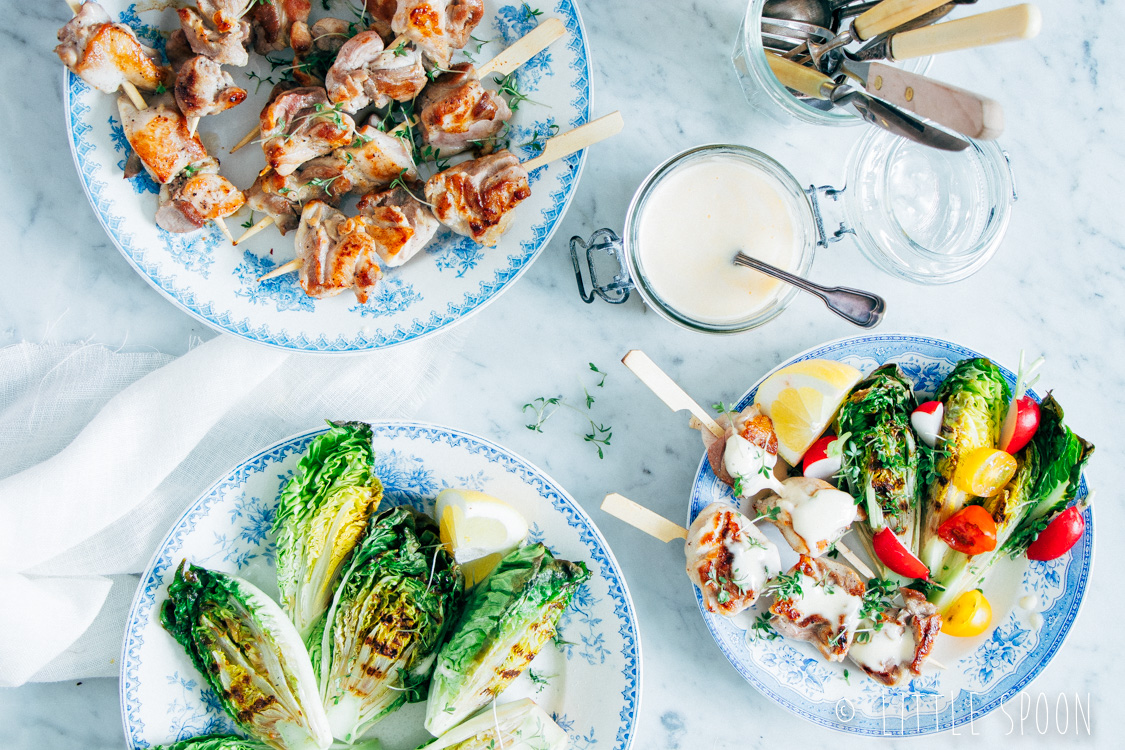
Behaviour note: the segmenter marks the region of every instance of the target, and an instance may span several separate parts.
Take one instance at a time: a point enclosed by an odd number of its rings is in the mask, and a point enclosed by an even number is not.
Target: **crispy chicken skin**
[[[362,230],[362,223],[348,218],[342,213],[323,202],[314,200],[304,206],[295,239],[298,260],[300,261],[299,283],[309,296],[320,298],[335,296],[351,288],[360,304],[365,303],[381,276],[374,240]]]
[[[415,198],[423,188],[421,182],[412,182],[409,189],[398,187],[383,191],[367,193],[356,205],[361,217],[365,219],[364,230],[375,242],[376,250],[387,267],[401,266],[420,251],[433,237],[441,226],[427,207]]]
[[[919,675],[925,662],[932,650],[934,641],[942,626],[942,619],[936,608],[928,602],[921,592],[902,587],[899,591],[904,601],[903,607],[882,613],[878,617],[881,624],[876,630],[873,622],[869,642],[863,643],[855,642],[849,652],[850,659],[873,679],[889,686],[895,686],[907,680],[913,675]]]
[[[125,137],[148,172],[158,184],[167,184],[187,166],[210,158],[198,136],[189,136],[186,118],[176,107],[171,94],[166,94],[150,102],[147,109],[138,111],[127,96],[118,97],[118,107]]]
[[[501,97],[483,87],[477,78],[471,64],[461,63],[436,78],[422,93],[420,101],[422,114],[420,119],[424,141],[444,155],[455,154],[470,148],[473,141],[484,141],[495,135],[512,116],[512,111]]]
[[[191,58],[178,67],[174,93],[177,104],[184,115],[188,117],[199,117],[215,114],[240,104],[247,98],[247,91],[235,85],[232,76],[221,69],[218,63],[206,57],[200,55]]]
[[[427,58],[441,68],[448,68],[453,51],[462,48],[468,42],[472,32],[483,16],[484,9],[482,0],[399,0],[390,26],[395,34],[404,36],[415,44]]]
[[[778,549],[748,519],[732,506],[718,502],[709,505],[699,513],[689,528],[685,547],[687,575],[700,590],[707,610],[726,616],[732,616],[753,605],[759,596],[768,578],[780,570]]]
[[[94,88],[106,93],[116,92],[125,81],[140,89],[152,92],[160,85],[168,71],[161,63],[160,53],[140,43],[132,29],[124,24],[113,23],[107,12],[97,2],[85,2],[75,16],[59,30],[55,51],[64,65]]]
[[[778,632],[787,637],[811,642],[829,661],[838,662],[844,659],[854,639],[859,620],[859,612],[866,587],[857,574],[848,567],[830,560],[802,555],[797,564],[790,569],[789,575],[796,575],[802,589],[801,593],[785,598],[778,598],[770,608],[772,623]]]
[[[238,211],[245,202],[244,194],[219,173],[219,165],[215,159],[210,157],[182,171],[169,183],[161,187],[156,218],[157,225],[168,231],[178,233],[194,231],[214,219],[227,217]]]
[[[218,63],[240,67],[245,66],[249,60],[247,48],[250,36],[250,24],[244,20],[240,20],[228,31],[221,31],[211,23],[194,7],[177,9],[182,30],[191,49],[197,54],[206,56]]]
[[[346,41],[340,48],[334,63],[328,72],[325,83],[329,97],[333,102],[342,104],[345,111],[353,113],[371,104],[383,108],[392,101],[410,101],[426,86],[427,79],[420,51],[405,46],[398,55],[392,50],[385,50],[382,38],[376,31],[363,31]]]
[[[291,174],[304,162],[352,143],[355,133],[354,121],[348,114],[337,111],[329,101],[323,88],[303,87],[281,93],[261,112],[260,123],[263,150],[268,165],[281,175]]]
[[[309,0],[260,0],[250,7],[249,17],[253,30],[253,42],[255,50],[262,55],[284,49],[291,45],[291,34],[295,24],[306,24],[312,6]]]
[[[457,233],[468,236],[482,245],[495,246],[514,217],[513,209],[531,195],[527,173],[515,156],[505,149],[494,154],[462,163],[434,175],[427,181],[425,191],[426,199],[433,207],[435,215],[445,225]]]

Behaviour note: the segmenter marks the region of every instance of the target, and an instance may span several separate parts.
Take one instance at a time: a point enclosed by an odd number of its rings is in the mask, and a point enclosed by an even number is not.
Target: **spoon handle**
[[[740,252],[734,258],[734,264],[751,268],[784,281],[820,298],[830,310],[857,326],[871,329],[880,323],[885,313],[886,304],[884,299],[877,295],[859,290],[841,287],[828,288],[812,282]]]

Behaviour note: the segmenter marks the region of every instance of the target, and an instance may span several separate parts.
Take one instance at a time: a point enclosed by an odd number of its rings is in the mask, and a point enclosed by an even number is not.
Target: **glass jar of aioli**
[[[732,61],[745,97],[755,110],[764,112],[777,121],[787,123],[794,119],[813,125],[854,125],[863,122],[860,116],[849,109],[833,107],[821,108],[826,103],[800,97],[779,82],[768,64],[761,33],[763,11],[766,0],[750,0],[736,39]],[[932,62],[932,57],[921,57],[896,63],[906,71],[925,75]]]
[[[759,326],[780,315],[797,294],[797,289],[732,263],[739,250],[798,276],[807,275],[816,249],[852,236],[863,254],[880,269],[896,277],[920,284],[948,284],[974,274],[992,257],[1002,241],[1016,196],[1008,156],[993,142],[976,142],[960,153],[927,148],[874,127],[856,142],[848,158],[846,188],[802,186],[785,168],[769,156],[748,147],[725,144],[699,146],[673,156],[651,172],[634,195],[625,218],[624,240],[608,229],[597,230],[588,242],[579,237],[571,238],[571,255],[580,293],[587,303],[599,298],[612,303],[625,302],[634,287],[648,305],[660,315],[688,329],[710,333],[739,333]],[[845,219],[834,232],[826,229],[821,194],[842,202]],[[619,267],[607,283],[595,260],[598,252],[613,255]],[[590,281],[589,291],[583,278],[583,264]]]

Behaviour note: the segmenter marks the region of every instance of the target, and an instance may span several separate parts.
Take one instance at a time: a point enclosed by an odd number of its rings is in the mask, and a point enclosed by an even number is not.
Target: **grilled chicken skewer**
[[[561,158],[620,132],[623,122],[619,112],[614,112],[546,142],[544,154],[521,165],[510,152],[505,150],[492,155],[465,162],[433,176],[425,183],[425,194],[434,215],[442,224],[483,244],[494,245],[513,218],[512,209],[530,195],[527,179],[529,169],[535,169],[555,159]],[[298,257],[263,276],[259,281],[302,269],[302,258]]]
[[[777,445],[771,420],[752,406],[738,415],[723,415],[717,420],[713,419],[642,351],[632,349],[621,361],[673,411],[688,409],[693,414],[692,427],[701,431],[709,462],[719,479],[739,490],[738,498],[750,500],[769,489],[776,501],[764,500],[762,510],[768,512],[771,506],[778,505],[777,519],[769,519],[781,528],[796,551],[820,556],[833,545],[859,570],[871,578],[874,574],[840,539],[850,525],[850,521],[841,529],[835,524],[843,515],[839,498],[829,496],[827,489],[839,492],[830,486],[809,493],[809,487],[787,486],[774,475]],[[822,506],[831,507],[833,519],[826,524],[814,519],[809,510]],[[806,509],[798,510],[804,503],[822,495],[819,501]],[[844,493],[846,497],[854,514],[855,501]],[[805,535],[794,529],[794,519]]]
[[[150,91],[156,90],[164,80],[169,70],[161,64],[160,53],[140,43],[134,31],[125,24],[114,23],[106,11],[97,3],[90,0],[81,5],[75,0],[66,0],[75,17],[59,30],[55,52],[69,69],[94,88],[107,93],[123,90],[138,110],[147,106],[137,87]]]

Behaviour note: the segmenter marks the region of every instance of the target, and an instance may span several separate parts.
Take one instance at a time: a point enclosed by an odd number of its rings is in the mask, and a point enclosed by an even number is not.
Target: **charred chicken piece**
[[[235,85],[231,75],[223,71],[219,64],[204,56],[200,55],[191,58],[178,67],[174,92],[176,101],[182,113],[188,117],[200,117],[215,114],[240,104],[247,98],[247,91]]]
[[[781,570],[778,548],[763,535],[749,519],[732,506],[717,501],[705,507],[693,521],[688,531],[685,549],[688,576],[700,590],[707,610],[726,616],[732,616],[753,605],[761,593],[768,579]]]
[[[365,9],[373,18],[371,28],[377,31],[389,42],[393,36],[392,23],[399,4],[398,0],[364,0]]]
[[[756,513],[763,515],[780,530],[793,549],[800,554],[816,558],[827,552],[848,530],[855,521],[863,517],[852,496],[819,479],[800,476],[785,479],[775,492],[756,498],[753,505]]]
[[[180,233],[193,231],[202,227],[208,222],[217,218],[224,218],[237,212],[245,202],[244,194],[219,173],[219,164],[214,158],[209,157],[185,168],[168,183],[161,187],[156,218],[157,225],[170,232]]]
[[[420,99],[422,135],[425,142],[445,155],[455,154],[472,147],[472,141],[485,141],[495,135],[513,115],[507,103],[498,95],[482,86],[471,63],[460,63],[437,78],[423,91]]]
[[[397,187],[385,191],[369,193],[361,198],[357,205],[360,217],[364,219],[364,230],[375,242],[376,250],[386,267],[401,266],[420,251],[433,237],[441,226],[430,210],[416,198],[423,188],[421,182],[410,182],[409,188]]]
[[[387,188],[399,176],[415,181],[418,176],[408,145],[409,141],[378,130],[372,123],[376,118],[372,117],[366,125],[359,129],[353,142],[346,147],[336,150],[332,155],[341,166],[341,183],[337,188],[340,193],[363,193]]]
[[[392,101],[410,101],[426,86],[427,78],[420,51],[403,45],[401,49],[386,50],[382,39],[377,31],[364,31],[349,39],[340,47],[336,60],[328,72],[325,83],[331,101],[342,104],[344,111],[353,113],[371,104],[382,108]]]
[[[311,3],[307,0],[258,0],[251,5],[249,16],[253,31],[253,42],[255,50],[262,55],[291,46],[291,33],[295,23],[306,24],[311,10]]]
[[[151,101],[146,109],[138,110],[127,96],[118,97],[118,107],[125,137],[147,171],[158,184],[168,184],[187,167],[210,158],[198,136],[190,136],[186,119],[176,106],[170,93]]]
[[[531,195],[527,173],[516,157],[505,149],[494,154],[465,162],[432,176],[426,183],[425,194],[437,217],[442,223],[456,232],[470,237],[482,245],[495,246],[513,218],[513,209]]]
[[[261,0],[198,0],[197,5],[199,14],[208,24],[224,34],[234,31],[239,27],[240,20],[246,15],[250,7]]]
[[[827,559],[816,559],[803,555],[785,576],[775,580],[773,585],[777,598],[769,609],[773,616],[771,622],[778,632],[787,637],[811,642],[829,661],[838,662],[844,659],[852,645],[860,620],[859,615],[866,586],[857,574],[846,566]]]
[[[921,669],[932,650],[935,639],[942,626],[942,619],[936,608],[928,602],[923,594],[912,589],[903,588],[899,590],[904,602],[903,607],[879,614],[878,623],[870,622],[870,638],[857,639],[847,654],[854,663],[875,680],[889,686],[895,686],[915,675],[921,674]]]
[[[116,92],[125,81],[145,91],[153,91],[160,85],[168,71],[161,63],[160,53],[140,43],[134,31],[125,24],[113,23],[107,12],[97,2],[86,2],[69,22],[59,30],[55,51],[64,65],[94,88],[106,93]]]
[[[482,0],[399,0],[391,24],[394,34],[404,36],[415,44],[429,60],[441,68],[449,68],[452,52],[465,46],[472,32],[483,16],[484,9]]]
[[[355,133],[354,121],[349,115],[340,111],[330,103],[323,88],[303,87],[281,93],[263,111],[260,118],[262,145],[267,164],[282,176],[293,173],[302,163],[352,143]]]
[[[757,405],[752,404],[739,413],[724,413],[715,420],[726,431],[722,438],[713,435],[696,417],[691,419],[690,426],[700,431],[710,466],[720,480],[736,489],[738,496],[744,498],[753,498],[764,490],[778,491],[781,486],[775,475],[775,468],[777,460],[777,439],[771,419],[762,413]]]
[[[312,44],[317,50],[336,53],[352,35],[353,29],[353,23],[343,19],[331,17],[324,17],[311,24],[309,37]]]
[[[222,31],[204,17],[197,9],[188,7],[177,10],[182,30],[189,45],[196,54],[205,56],[220,64],[233,65],[239,67],[245,66],[249,59],[247,48],[250,37],[250,24],[244,20],[239,20],[232,25],[229,31]]]
[[[334,296],[352,288],[360,304],[365,302],[381,276],[374,240],[363,231],[362,223],[351,219],[322,201],[313,200],[304,206],[295,238],[297,257],[300,262],[299,282],[304,291],[312,297],[321,298]]]
[[[292,174],[283,176],[271,170],[257,178],[250,189],[246,191],[247,203],[252,210],[269,215],[283,235],[298,226],[304,204],[317,199],[333,206],[337,205],[341,197],[332,191],[336,178],[340,173],[340,164],[333,157],[321,157],[309,161]]]

